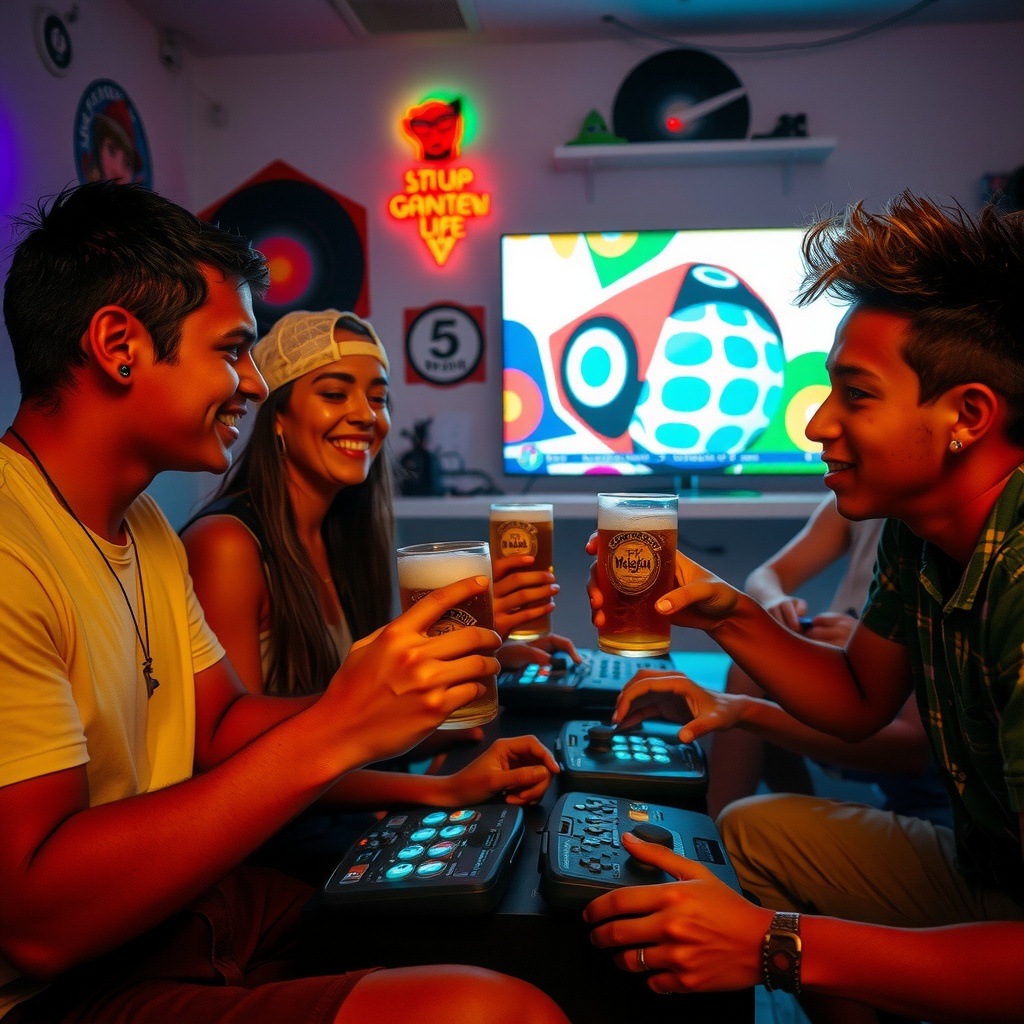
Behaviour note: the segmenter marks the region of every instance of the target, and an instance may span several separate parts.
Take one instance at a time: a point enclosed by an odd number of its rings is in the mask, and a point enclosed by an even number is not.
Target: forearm
[[[1020,1021],[1024,1003],[1024,976],[1020,971],[1021,951],[1024,946],[1024,922],[981,923],[922,930],[884,928],[803,914],[800,923],[803,951],[801,973],[803,986],[810,991],[862,1001],[900,1015],[937,1024],[960,1022]]]
[[[252,740],[313,705],[320,696],[283,697],[252,694],[247,692],[229,704],[219,721],[215,724],[208,742],[204,744],[197,744],[197,768],[204,768],[219,764],[233,755]]]
[[[926,737],[920,728],[914,729],[898,718],[873,736],[857,742],[849,742],[804,724],[773,702],[742,695],[738,727],[768,742],[805,757],[854,769],[877,770],[883,765],[888,772],[918,776],[928,766],[930,754]]]
[[[439,776],[365,769],[348,773],[329,789],[323,799],[323,803],[337,808],[383,810],[405,805],[447,806],[452,800],[450,782],[451,776]]]
[[[46,977],[122,944],[176,912],[245,858],[253,849],[324,792],[346,765],[346,751],[323,740],[324,729],[289,720],[257,739],[225,763],[184,782],[153,792],[68,814],[39,846],[4,867],[6,895],[0,908],[0,943],[6,954],[28,972]],[[67,772],[69,786],[63,801],[70,805],[84,798],[84,773]],[[330,750],[330,756],[310,756],[317,750]],[[10,848],[15,849],[19,837],[15,829]]]
[[[844,650],[833,645],[815,642],[795,634],[775,621],[750,596],[740,595],[735,609],[729,617],[716,624],[710,635],[768,695],[804,724],[849,741],[857,741],[872,735],[891,719],[896,710],[891,701],[879,703],[869,699],[852,671]]]
[[[745,582],[743,588],[746,593],[763,606],[767,606],[773,602],[786,596],[787,592],[783,587],[776,571],[767,565],[761,565],[750,573]]]

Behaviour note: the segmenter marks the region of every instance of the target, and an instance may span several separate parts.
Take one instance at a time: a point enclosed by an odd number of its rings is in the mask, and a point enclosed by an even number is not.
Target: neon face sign
[[[490,194],[471,189],[476,173],[468,166],[451,166],[460,155],[464,129],[464,120],[461,99],[445,100],[430,98],[409,108],[401,121],[402,132],[413,143],[419,163],[429,165],[410,168],[403,173],[403,189],[388,200],[388,211],[395,220],[416,222],[422,238],[438,266],[445,264],[457,242],[466,236],[466,228],[468,220],[490,214]]]

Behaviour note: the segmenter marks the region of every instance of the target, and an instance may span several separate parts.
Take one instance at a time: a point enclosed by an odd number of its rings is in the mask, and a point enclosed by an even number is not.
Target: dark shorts
[[[182,1021],[188,1024],[278,1024],[285,1021],[301,1021],[305,1024],[331,1024],[348,993],[369,970],[331,976],[304,977],[299,960],[300,916],[313,891],[303,883],[269,869],[244,865],[226,877],[179,915],[123,947],[64,975],[40,994],[17,1006],[3,1020],[3,1024],[146,1024]]]

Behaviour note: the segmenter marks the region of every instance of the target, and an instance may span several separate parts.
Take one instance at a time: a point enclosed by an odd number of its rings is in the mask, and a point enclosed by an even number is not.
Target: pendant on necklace
[[[159,681],[152,675],[152,658],[146,658],[143,664],[143,673],[148,697],[151,698],[154,692],[159,686]]]

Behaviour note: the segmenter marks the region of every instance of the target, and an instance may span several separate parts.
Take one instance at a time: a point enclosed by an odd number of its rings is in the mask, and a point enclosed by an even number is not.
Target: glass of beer
[[[671,622],[654,609],[655,602],[674,588],[675,556],[678,521],[678,497],[673,494],[603,493],[598,495],[598,532],[597,581],[603,600],[604,624],[599,631],[598,644],[601,651],[631,657],[662,656],[670,649]]]
[[[404,612],[430,592],[468,577],[484,575],[491,580],[490,546],[485,541],[452,541],[411,545],[397,549],[397,572],[401,607]],[[487,591],[474,595],[442,616],[428,631],[428,635],[434,636],[468,626],[479,626],[493,630],[493,595],[490,586]],[[496,677],[492,675],[479,679],[486,689],[484,696],[459,708],[438,728],[445,729],[459,729],[478,726],[491,721],[497,714],[498,702]]]
[[[534,557],[532,569],[553,572],[553,506],[549,503],[495,503],[490,505],[490,545],[492,561],[512,555],[528,554]],[[510,632],[509,639],[519,641],[534,640],[551,632],[551,616],[549,612],[518,626]]]

